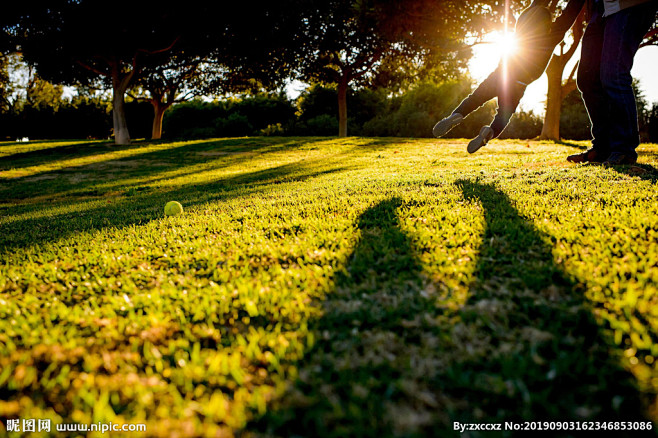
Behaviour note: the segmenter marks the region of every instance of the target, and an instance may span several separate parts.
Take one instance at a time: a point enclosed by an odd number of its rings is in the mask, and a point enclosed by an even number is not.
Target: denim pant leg
[[[526,86],[518,82],[513,82],[511,81],[502,87],[503,91],[498,95],[498,105],[497,112],[491,127],[493,131],[493,137],[497,138],[508,125],[520,102],[526,90]]]
[[[609,102],[601,81],[601,60],[605,29],[602,2],[596,5],[585,32],[582,41],[581,56],[577,76],[577,84],[580,91],[591,122],[592,144],[594,149],[604,154],[610,153],[610,138],[608,117],[610,113]]]
[[[493,73],[488,76],[467,98],[463,100],[459,106],[452,113],[458,113],[465,117],[469,114],[477,109],[481,106],[498,95],[501,82],[501,75],[499,69],[496,69]]]
[[[635,96],[633,92],[631,71],[635,55],[644,36],[654,22],[658,2],[650,2],[623,10],[604,19],[605,27],[601,57],[601,83],[608,101],[609,119],[609,142],[611,154],[637,156],[635,150],[639,144],[638,122]]]

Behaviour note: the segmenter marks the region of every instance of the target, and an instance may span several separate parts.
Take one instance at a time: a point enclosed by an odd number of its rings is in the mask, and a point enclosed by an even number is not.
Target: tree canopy
[[[26,60],[37,67],[41,76],[50,81],[63,84],[83,84],[102,82],[113,90],[114,135],[117,143],[122,144],[130,141],[124,110],[125,93],[137,80],[160,75],[178,60],[185,59],[189,68],[189,61],[211,58],[218,68],[225,67],[224,83],[220,88],[256,81],[269,84],[284,77],[285,71],[274,47],[279,37],[287,34],[279,30],[286,20],[271,20],[277,26],[269,26],[271,10],[254,3],[233,5],[190,0],[182,8],[179,3],[148,0],[136,4],[127,0],[116,0],[110,9],[104,4],[91,0],[57,0],[52,2],[37,2],[24,7],[14,16],[16,35]],[[277,14],[282,16],[285,9]]]
[[[148,58],[168,51],[181,39],[181,28],[178,24],[187,22],[186,13],[178,11],[170,5],[153,1],[144,1],[137,7],[127,0],[118,0],[109,8],[104,4],[88,0],[71,1],[57,0],[47,4],[37,3],[24,9],[19,16],[17,38],[26,61],[36,66],[41,77],[52,82],[71,85],[86,84],[102,81],[113,89],[113,112],[115,141],[121,145],[130,142],[124,107],[125,92]]]
[[[226,3],[190,0],[185,3],[117,0],[110,7],[93,0],[38,0],[7,5],[0,19],[0,55],[19,49],[27,62],[36,69],[40,78],[57,85],[92,85],[113,90],[114,135],[117,143],[128,143],[130,139],[124,109],[126,92],[150,100],[154,109],[153,139],[160,136],[164,111],[174,103],[195,95],[215,95],[280,89],[288,80],[297,79],[307,83],[331,85],[337,88],[339,135],[347,135],[347,101],[350,88],[384,88],[391,93],[398,93],[423,80],[445,80],[464,76],[473,45],[489,32],[514,27],[513,14],[528,6],[529,0],[326,0]],[[7,101],[7,83],[10,79],[3,66],[5,59],[0,56],[0,84],[3,88],[0,105]],[[552,10],[560,10],[565,0],[545,0]],[[644,45],[656,44],[656,30],[645,37]]]
[[[300,3],[302,21],[297,33],[296,43],[290,49],[296,53],[296,76],[304,81],[334,84],[338,87],[339,119],[339,136],[347,136],[347,91],[350,86],[373,85],[394,86],[402,81],[417,80],[423,77],[439,76],[446,77],[464,67],[470,55],[466,42],[469,37],[474,37],[502,21],[501,2],[496,1],[414,0],[313,0]]]

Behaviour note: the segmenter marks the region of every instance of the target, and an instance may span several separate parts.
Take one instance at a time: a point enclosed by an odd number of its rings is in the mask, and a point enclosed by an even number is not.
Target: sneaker
[[[603,152],[593,148],[590,148],[584,152],[568,156],[567,161],[574,163],[584,163],[588,162],[597,163],[602,163],[606,161],[609,157],[609,153]]]
[[[618,154],[613,154],[602,164],[606,167],[621,165],[632,165],[637,163],[637,156]]]
[[[436,138],[441,137],[448,133],[450,130],[462,122],[463,117],[460,113],[455,113],[445,118],[437,123],[433,129],[433,133]]]
[[[481,128],[479,135],[470,142],[467,148],[467,151],[472,154],[488,143],[493,137],[493,129],[489,126],[485,126]]]

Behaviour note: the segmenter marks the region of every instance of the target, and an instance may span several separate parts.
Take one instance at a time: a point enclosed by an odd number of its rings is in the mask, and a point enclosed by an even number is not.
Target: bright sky
[[[632,75],[640,81],[640,87],[649,103],[658,102],[658,46],[648,46],[640,49],[636,55]],[[485,44],[474,47],[474,56],[469,63],[469,71],[472,77],[478,82],[486,78],[498,64],[503,47],[492,44]],[[545,74],[538,80],[529,86],[524,97],[521,101],[520,108],[527,110],[532,110],[538,114],[543,114],[545,104],[547,88],[547,78]],[[577,57],[580,52],[580,47],[576,55],[565,69],[565,78],[570,73]]]

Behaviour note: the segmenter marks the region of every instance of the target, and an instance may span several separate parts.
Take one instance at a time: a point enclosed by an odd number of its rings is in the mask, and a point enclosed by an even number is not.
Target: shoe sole
[[[438,122],[433,129],[433,135],[438,138],[439,138],[445,135],[456,126],[462,122],[463,118],[452,118],[450,117],[445,119]]]
[[[488,133],[491,132],[491,128],[485,126],[481,130],[478,136],[471,141],[468,145],[467,150],[470,154],[477,152],[481,148],[485,146],[489,141],[491,139],[487,139]]]
[[[579,156],[573,157],[572,159],[572,156],[568,156],[566,159],[567,161],[575,164],[579,164],[587,162],[587,160],[586,159]]]

